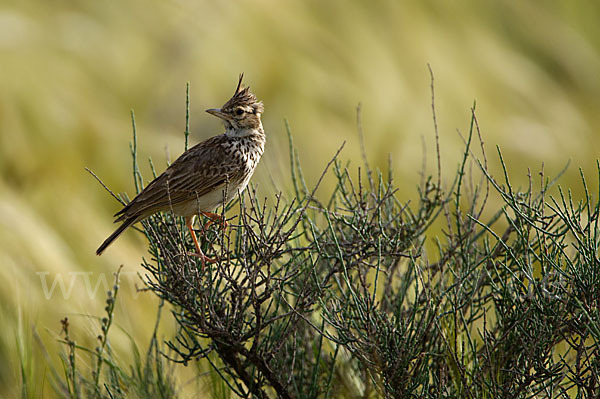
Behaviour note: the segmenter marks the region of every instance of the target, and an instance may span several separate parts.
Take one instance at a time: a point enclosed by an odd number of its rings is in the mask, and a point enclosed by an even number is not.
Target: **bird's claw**
[[[210,258],[205,255],[201,253],[195,252],[188,252],[188,256],[196,257],[200,259],[202,264],[202,265],[214,263],[216,262],[216,260],[212,258]]]

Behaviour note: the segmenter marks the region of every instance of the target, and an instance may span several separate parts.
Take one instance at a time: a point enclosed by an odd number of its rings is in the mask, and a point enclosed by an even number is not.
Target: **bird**
[[[202,235],[211,223],[219,223],[225,228],[226,222],[222,216],[213,212],[219,205],[227,203],[243,192],[250,180],[264,152],[266,137],[261,121],[264,105],[248,88],[242,86],[243,74],[240,74],[236,89],[232,97],[220,108],[207,109],[206,112],[221,119],[225,128],[224,133],[210,138],[191,147],[176,159],[166,170],[147,185],[137,196],[114,215],[116,223],[122,223],[97,249],[96,254],[101,255],[109,245],[129,227],[158,212],[171,211],[178,216],[183,216],[197,252],[193,254],[201,259],[202,265],[216,261],[203,254],[193,227],[197,215],[203,215],[209,219],[202,229]]]

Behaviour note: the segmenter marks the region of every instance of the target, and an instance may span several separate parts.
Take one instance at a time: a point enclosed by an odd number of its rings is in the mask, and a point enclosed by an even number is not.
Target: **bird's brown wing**
[[[159,176],[154,180],[115,216],[119,216],[117,221],[134,218],[142,218],[159,211],[167,209],[172,206],[194,200],[214,190],[225,189],[227,183],[242,178],[244,171],[244,165],[236,162],[226,150],[226,143],[230,139],[223,135],[211,138],[191,148],[185,152]]]

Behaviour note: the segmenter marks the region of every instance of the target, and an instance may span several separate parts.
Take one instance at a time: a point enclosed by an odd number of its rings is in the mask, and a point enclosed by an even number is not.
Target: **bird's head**
[[[249,87],[242,87],[243,74],[241,73],[236,90],[233,96],[219,109],[209,109],[205,111],[223,120],[226,130],[235,134],[238,133],[249,132],[257,130],[262,131],[262,126],[260,117],[264,109],[262,102],[257,100],[256,96],[249,91]]]

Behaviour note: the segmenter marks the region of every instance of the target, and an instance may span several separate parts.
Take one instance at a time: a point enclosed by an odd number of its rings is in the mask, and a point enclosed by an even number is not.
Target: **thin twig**
[[[126,202],[124,201],[111,190],[107,187],[97,175],[88,168],[86,166],[84,169],[93,176],[104,189],[114,198],[118,201],[124,206],[126,205]]]

